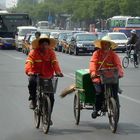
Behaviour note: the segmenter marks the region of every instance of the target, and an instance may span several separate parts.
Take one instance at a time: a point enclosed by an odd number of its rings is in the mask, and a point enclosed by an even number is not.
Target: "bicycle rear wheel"
[[[43,99],[42,112],[42,128],[44,133],[47,134],[49,130],[50,126],[51,114],[51,105],[50,98],[47,96],[46,95]]]
[[[35,127],[38,128],[39,128],[40,124],[41,113],[40,110],[40,100],[38,99],[37,98],[36,107],[34,110],[34,117]]]
[[[112,96],[109,101],[108,112],[108,116],[109,120],[110,128],[113,133],[115,133],[117,129],[118,119],[119,121],[119,114],[116,102],[114,98]]]
[[[122,64],[123,68],[127,68],[129,64],[129,59],[126,55],[122,60]]]

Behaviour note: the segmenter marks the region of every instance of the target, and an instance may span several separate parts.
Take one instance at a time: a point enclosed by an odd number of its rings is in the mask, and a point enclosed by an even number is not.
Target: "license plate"
[[[88,47],[87,50],[93,50],[93,47]]]
[[[83,49],[79,49],[79,51],[83,51]]]

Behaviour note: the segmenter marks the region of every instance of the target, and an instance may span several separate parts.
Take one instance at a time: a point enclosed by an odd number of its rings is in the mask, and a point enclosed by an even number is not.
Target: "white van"
[[[25,35],[30,33],[38,31],[37,30],[37,28],[33,26],[18,26],[16,32],[15,38],[16,50],[20,51],[22,48],[22,43]]]
[[[49,22],[47,21],[39,21],[36,25],[38,30],[43,29],[48,29],[49,27]]]

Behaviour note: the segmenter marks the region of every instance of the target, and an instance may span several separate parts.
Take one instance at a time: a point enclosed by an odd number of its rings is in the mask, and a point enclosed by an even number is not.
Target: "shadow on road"
[[[117,133],[121,135],[127,135],[136,134],[140,134],[140,125],[138,125],[130,123],[120,123],[118,127],[118,132]]]

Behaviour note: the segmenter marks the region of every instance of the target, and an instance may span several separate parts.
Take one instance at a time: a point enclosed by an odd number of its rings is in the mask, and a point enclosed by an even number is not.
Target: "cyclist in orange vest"
[[[95,88],[96,94],[96,98],[95,109],[92,114],[92,117],[95,118],[97,117],[98,113],[98,112],[101,108],[103,97],[103,92],[102,94],[103,89],[103,85],[102,85],[99,77],[95,77],[100,74],[98,74],[98,70],[102,68],[108,68],[115,67],[117,68],[119,73],[119,77],[123,77],[124,74],[120,59],[117,54],[112,50],[117,47],[117,44],[116,44],[109,39],[108,37],[104,37],[103,40],[98,40],[94,42],[95,46],[95,47],[99,48],[98,50],[94,52],[92,56],[90,61],[90,65],[89,67],[92,80]],[[118,85],[114,85],[114,90],[117,94],[118,92]]]
[[[35,42],[31,44],[33,44],[35,45],[35,49],[31,50],[26,60],[25,68],[25,72],[29,77],[29,83],[28,87],[30,96],[29,95],[29,100],[31,100],[30,108],[33,109],[35,109],[36,105],[36,88],[37,84],[36,79],[36,75],[34,74],[41,74],[39,75],[43,78],[51,79],[54,75],[55,74],[61,77],[63,77],[63,75],[60,68],[58,61],[55,54],[54,50],[53,50],[56,44],[56,42],[54,39],[45,37],[43,38],[39,38],[37,41],[35,38]],[[52,109],[53,109],[54,99],[54,94],[51,94],[50,100],[51,100]]]

